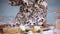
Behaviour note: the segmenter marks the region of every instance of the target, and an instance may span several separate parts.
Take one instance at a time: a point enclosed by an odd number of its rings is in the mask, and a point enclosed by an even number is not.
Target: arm
[[[46,23],[47,19],[46,21],[47,12],[48,6],[46,0],[45,0],[41,2],[42,8],[44,13],[43,14],[44,19],[45,17],[45,21],[43,22],[43,26],[46,27],[48,27]]]

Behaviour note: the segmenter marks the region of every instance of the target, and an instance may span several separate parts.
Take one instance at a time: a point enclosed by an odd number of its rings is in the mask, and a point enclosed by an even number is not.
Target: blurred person
[[[13,18],[9,18],[9,24],[10,26],[14,26],[16,22]]]

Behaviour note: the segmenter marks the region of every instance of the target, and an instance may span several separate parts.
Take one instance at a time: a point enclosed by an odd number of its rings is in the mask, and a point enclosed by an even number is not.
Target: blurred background
[[[9,17],[14,18],[15,18],[15,17],[18,12],[20,7],[18,6],[10,6],[8,3],[9,0],[0,0],[0,17],[3,17],[4,18],[4,22],[7,23],[8,23],[8,19]],[[56,14],[54,12],[58,9],[60,9],[60,0],[47,0],[48,6],[47,19],[47,23],[50,23],[51,24],[56,22]]]

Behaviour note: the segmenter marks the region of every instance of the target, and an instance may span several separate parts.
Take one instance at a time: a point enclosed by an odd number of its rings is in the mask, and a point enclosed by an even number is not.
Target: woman
[[[29,24],[29,22],[31,26],[32,24],[30,23],[33,23],[33,25],[39,25],[39,23],[43,23],[43,26],[46,27],[46,21],[47,9],[47,4],[46,0],[9,0],[9,4],[13,6],[17,6],[20,5],[20,10],[17,14],[16,17],[16,21],[20,23],[21,24],[26,25],[24,24]]]

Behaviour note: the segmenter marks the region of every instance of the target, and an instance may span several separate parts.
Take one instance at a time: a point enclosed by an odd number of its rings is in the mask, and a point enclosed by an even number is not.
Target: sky
[[[15,17],[19,10],[19,6],[11,6],[8,4],[8,0],[0,0],[0,17],[4,17],[6,19],[9,17],[15,18]],[[47,18],[47,23],[55,23],[56,21],[56,14],[54,12],[58,9],[60,9],[60,0],[47,0],[48,7]]]

